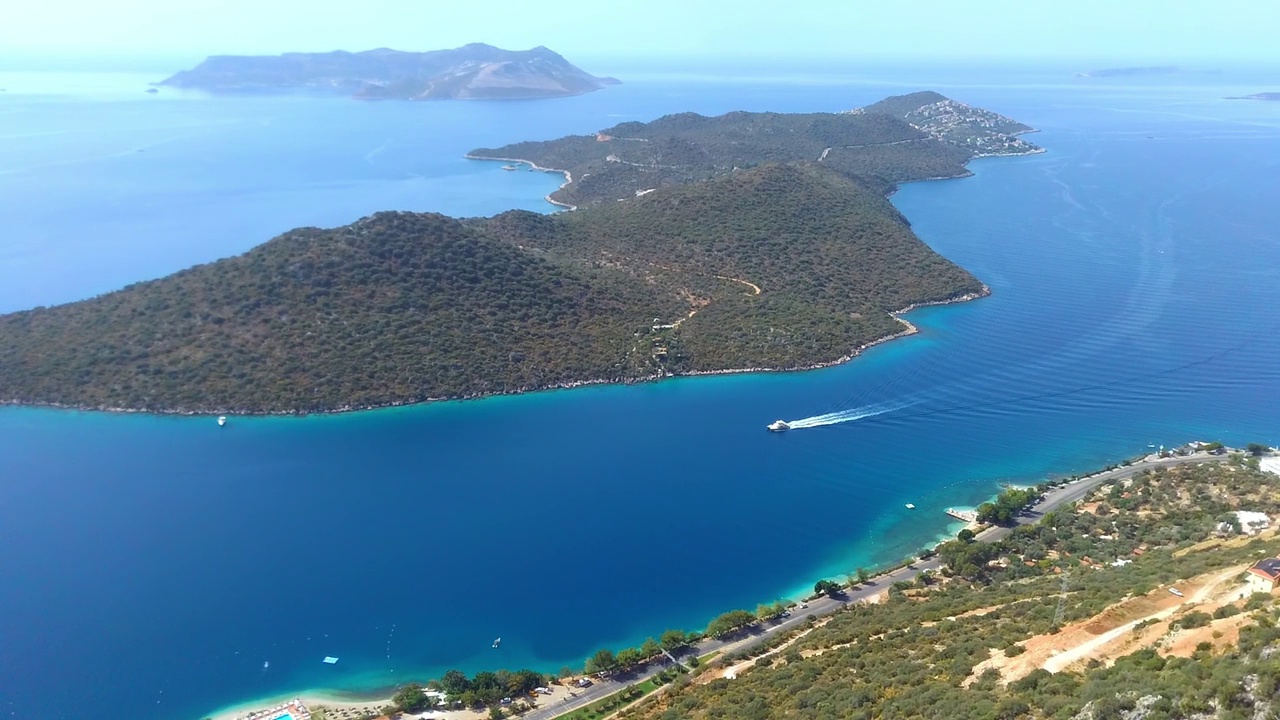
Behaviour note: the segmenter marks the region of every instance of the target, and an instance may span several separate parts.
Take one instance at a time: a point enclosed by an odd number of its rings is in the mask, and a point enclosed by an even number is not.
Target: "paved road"
[[[759,644],[779,634],[802,628],[811,616],[821,617],[835,612],[848,604],[869,599],[899,581],[912,581],[923,572],[940,570],[941,560],[932,558],[876,577],[859,588],[849,590],[841,598],[819,597],[794,608],[788,617],[755,628],[753,633],[727,640],[709,639],[697,644],[689,654],[704,655],[713,651],[732,652]],[[1036,504],[1017,518],[1017,524],[1022,525],[1036,522],[1046,513],[1061,506],[1078,501],[1100,484],[1130,477],[1145,470],[1157,467],[1226,460],[1226,454],[1219,456],[1198,453],[1191,456],[1142,461],[1123,467],[1089,476],[1051,490]],[[638,684],[672,665],[668,662],[612,679],[598,680],[588,688],[574,690],[576,696],[538,708],[522,717],[530,720],[547,720],[566,714],[621,690],[630,684]],[[1012,528],[994,527],[977,534],[977,540],[996,541],[1009,534]]]
[[[1228,458],[1228,454],[1214,455],[1206,453],[1196,453],[1189,456],[1140,461],[1130,465],[1099,473],[1062,485],[1047,492],[1043,498],[1016,519],[1017,524],[1024,525],[1036,522],[1046,513],[1064,505],[1073,503],[1083,498],[1099,485],[1127,478],[1152,468],[1209,462],[1221,462]],[[1011,532],[1011,528],[993,527],[979,534],[978,538],[987,541],[999,540]]]

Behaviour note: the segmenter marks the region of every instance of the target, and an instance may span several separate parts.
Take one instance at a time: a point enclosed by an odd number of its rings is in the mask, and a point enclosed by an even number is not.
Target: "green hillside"
[[[648,123],[626,122],[596,134],[475,151],[474,156],[513,157],[572,172],[573,181],[556,196],[584,209],[550,216],[520,211],[462,221],[431,214],[380,213],[342,228],[292,230],[244,254],[85,301],[0,316],[0,402],[177,412],[316,412],[513,392],[599,381],[624,382],[685,373],[754,368],[793,369],[835,362],[903,328],[889,313],[908,305],[968,298],[986,292],[983,284],[921,243],[886,198],[897,182],[964,175],[964,162],[1013,139],[986,128],[997,115],[929,95],[892,106],[917,105],[901,119],[886,112],[675,114]],[[933,108],[951,135],[911,119]]]
[[[382,213],[336,230],[305,229],[289,232],[239,257],[213,263],[87,301],[0,317],[0,397],[30,402],[167,410],[214,409],[233,411],[327,410],[539,387],[586,378],[631,376],[627,352],[633,332],[654,316],[679,312],[679,306],[624,274],[569,268],[526,253],[440,215]]]
[[[430,214],[382,213],[335,230],[294,230],[244,254],[79,303],[0,316],[0,397],[7,401],[170,411],[286,412],[322,411],[540,388],[587,380],[632,380],[670,373],[748,367],[796,367],[837,360],[862,344],[898,330],[888,311],[919,301],[944,300],[982,289],[978,281],[922,244],[882,195],[820,167],[767,165],[707,182],[664,189],[629,202],[550,217],[521,211],[466,222]]]
[[[710,117],[688,112],[665,116],[650,122],[627,122],[587,135],[472,150],[470,158],[522,159],[543,168],[569,171],[574,181],[551,195],[555,200],[580,207],[632,198],[652,189],[701,181],[765,163],[819,162],[851,178],[898,182],[967,175],[965,162],[980,155],[1033,153],[1038,148],[1011,135],[1032,129],[995,113],[959,103],[931,91],[885,99],[877,104],[849,112],[795,114],[736,112]]]
[[[948,562],[941,573],[889,587],[881,604],[853,604],[801,635],[781,636],[766,645],[716,658],[718,668],[737,667],[733,680],[713,668],[695,682],[680,677],[668,692],[619,714],[621,720],[724,720],[918,718],[937,720],[1252,718],[1275,718],[1280,696],[1280,608],[1273,593],[1251,593],[1242,568],[1280,551],[1274,530],[1254,540],[1234,533],[1218,538],[1218,523],[1238,509],[1280,513],[1280,494],[1272,475],[1258,471],[1254,459],[1149,470],[1133,479],[1101,486],[1083,508],[1053,511],[1037,524],[1018,528],[1005,540],[989,543],[958,539],[942,550]],[[1115,640],[1063,667],[1044,668],[1047,659],[1089,644],[1116,627],[1122,631]],[[1182,598],[1169,593],[1169,588],[1185,588]]]

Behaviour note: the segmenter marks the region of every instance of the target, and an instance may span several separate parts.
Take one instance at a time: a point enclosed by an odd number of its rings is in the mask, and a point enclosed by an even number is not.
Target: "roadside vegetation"
[[[1280,551],[1274,530],[1255,538],[1218,531],[1220,518],[1240,508],[1280,514],[1280,482],[1240,460],[1164,468],[1100,487],[1078,507],[1053,511],[1037,524],[1019,527],[998,543],[954,540],[940,548],[947,565],[937,579],[891,587],[880,605],[853,604],[736,677],[694,683],[623,713],[622,717],[669,720],[689,718],[1065,718],[1174,717],[1252,718],[1273,716],[1280,693],[1280,613],[1271,595],[1248,595],[1238,568]],[[1092,637],[1129,619],[1130,606],[1170,607],[1165,616],[1135,625],[1133,645],[1109,662],[1084,661],[1052,673],[1041,669],[1007,675],[999,668],[1072,637]],[[1214,589],[1213,601],[1170,594],[1178,587]],[[1179,640],[1189,633],[1205,633],[1206,640],[1183,650]]]
[[[1110,718],[1137,711],[1145,718],[1208,717],[1267,717],[1269,699],[1280,690],[1280,606],[1270,594],[1249,594],[1241,570],[1255,560],[1280,553],[1280,537],[1274,527],[1258,536],[1245,535],[1227,521],[1242,508],[1280,517],[1280,481],[1258,470],[1256,456],[1270,451],[1259,445],[1255,452],[1231,454],[1222,461],[1163,467],[1098,486],[1078,505],[1053,510],[1034,524],[1018,526],[997,542],[982,542],[969,531],[937,548],[943,569],[887,586],[875,604],[852,603],[823,618],[812,616],[785,632],[759,633],[798,609],[795,603],[780,602],[724,612],[699,632],[670,629],[636,647],[596,650],[578,671],[564,667],[555,678],[529,670],[482,672],[472,677],[455,670],[428,684],[403,686],[392,705],[408,712],[425,707],[427,689],[444,692],[453,706],[487,710],[492,717],[518,716],[539,703],[538,687],[557,683],[590,684],[585,678],[609,678],[628,684],[565,717],[592,720],[617,715],[625,719],[938,717],[943,718]],[[993,520],[1023,511],[1048,488],[1006,488],[989,504]],[[846,597],[846,584],[824,579],[815,584],[814,594]],[[709,639],[746,640],[698,658],[699,642]],[[861,567],[848,577],[848,588],[870,582],[871,574]],[[1109,630],[1120,635],[1093,648]]]

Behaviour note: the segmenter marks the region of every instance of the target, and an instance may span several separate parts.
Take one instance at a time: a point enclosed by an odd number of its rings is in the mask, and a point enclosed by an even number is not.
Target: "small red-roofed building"
[[[1249,568],[1248,575],[1248,584],[1254,591],[1272,593],[1280,583],[1280,557],[1262,559]]]

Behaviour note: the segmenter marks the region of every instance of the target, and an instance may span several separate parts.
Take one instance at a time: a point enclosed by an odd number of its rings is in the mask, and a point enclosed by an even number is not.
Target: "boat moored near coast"
[[[790,427],[784,420],[776,420],[776,421],[768,425],[767,429],[772,432],[782,432],[790,429]]]

